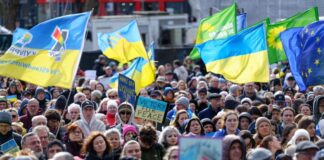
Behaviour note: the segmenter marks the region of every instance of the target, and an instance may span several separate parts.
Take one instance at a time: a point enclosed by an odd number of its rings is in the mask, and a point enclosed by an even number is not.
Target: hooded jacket
[[[318,124],[319,120],[320,121],[322,113],[319,112],[319,105],[321,100],[324,99],[324,95],[319,95],[321,96],[316,96],[313,103],[313,118],[315,122],[315,124]]]
[[[81,118],[75,122],[74,123],[80,127],[85,137],[86,137],[93,131],[98,131],[103,132],[105,131],[105,127],[104,123],[99,120],[96,119],[95,114],[95,110],[93,110],[93,116],[91,118],[90,122],[88,123],[85,119],[82,111],[81,110],[80,116]]]
[[[239,142],[241,147],[242,154],[242,158],[240,159],[245,160],[246,154],[245,156],[246,152],[245,145],[241,138],[239,136],[233,135],[228,135],[223,139],[222,154],[222,160],[229,160],[230,154],[229,156],[231,146],[235,143],[233,142]]]
[[[114,127],[120,131],[120,133],[123,133],[122,130],[124,124],[132,125],[136,127],[136,130],[139,130],[139,126],[134,122],[135,112],[133,107],[132,104],[131,104],[127,102],[123,102],[123,103],[119,105],[117,113],[117,122],[119,122],[119,124]],[[126,123],[121,120],[120,114],[120,110],[122,107],[120,106],[124,106],[124,105],[128,107],[131,111],[131,115],[130,118],[127,123]]]

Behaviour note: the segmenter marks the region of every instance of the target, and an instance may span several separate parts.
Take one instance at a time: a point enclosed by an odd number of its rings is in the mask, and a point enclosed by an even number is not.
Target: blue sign
[[[131,79],[122,74],[119,74],[118,81],[118,96],[121,103],[126,101],[130,103],[134,106],[135,106],[136,99],[135,84],[134,80]]]
[[[140,96],[138,99],[137,105],[135,113],[135,117],[139,117],[140,118],[157,122],[162,123],[164,118],[165,112],[167,105],[167,103],[163,101],[155,100],[153,99]]]

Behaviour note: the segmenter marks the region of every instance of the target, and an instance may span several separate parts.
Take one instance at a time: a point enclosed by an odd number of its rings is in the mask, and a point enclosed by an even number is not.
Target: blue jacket
[[[227,134],[227,133],[226,129],[221,129],[217,131],[213,136],[213,138],[224,138]],[[238,128],[235,133],[235,135],[239,135],[240,131]]]
[[[175,106],[173,109],[168,112],[166,117],[168,117],[166,118],[170,120],[170,121],[174,119],[176,115],[177,110],[176,110]],[[188,109],[186,110],[189,116],[189,119],[191,119],[193,115],[193,113]]]
[[[216,117],[217,113],[221,110],[217,111],[213,110],[210,104],[208,107],[198,113],[199,120],[200,118],[201,120],[205,118],[207,118],[212,119],[215,115]]]

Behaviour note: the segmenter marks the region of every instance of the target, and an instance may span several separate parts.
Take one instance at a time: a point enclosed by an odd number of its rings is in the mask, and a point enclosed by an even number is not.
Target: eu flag
[[[310,86],[319,85],[324,84],[324,38],[324,21],[319,21],[311,24],[303,28],[294,28],[281,33],[280,37],[291,68],[292,73],[295,78],[300,90],[304,91]]]

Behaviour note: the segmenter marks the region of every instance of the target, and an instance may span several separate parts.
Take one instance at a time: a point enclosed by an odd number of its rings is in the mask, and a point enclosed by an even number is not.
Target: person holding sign
[[[21,141],[22,137],[18,134],[12,131],[11,125],[12,121],[11,113],[2,111],[3,112],[0,112],[0,146],[9,141],[10,140],[14,139],[16,143],[16,145],[17,143],[20,149],[21,147]],[[1,146],[0,150],[2,148]]]

